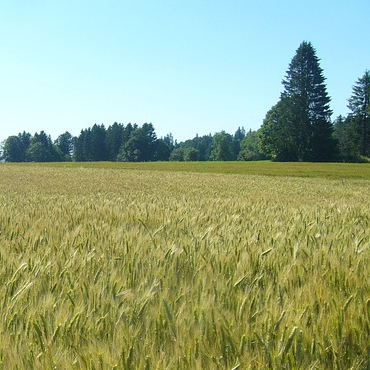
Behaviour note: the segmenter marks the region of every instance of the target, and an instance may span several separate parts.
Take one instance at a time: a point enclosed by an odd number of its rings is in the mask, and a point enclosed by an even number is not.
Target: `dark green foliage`
[[[116,161],[120,148],[121,145],[124,140],[125,134],[125,126],[116,122],[111,126],[110,125],[106,131],[105,139],[105,143],[107,152],[107,156],[109,161]]]
[[[135,128],[131,133],[130,137],[127,142],[123,142],[118,156],[118,161],[135,162],[144,162],[153,160],[156,153],[156,149],[157,140],[154,128],[152,124],[145,123],[142,127]]]
[[[194,144],[194,148],[198,150],[199,154],[198,155],[198,160],[201,161],[206,161],[210,160],[212,144],[213,139],[211,134],[208,135],[200,136],[197,135],[193,140]]]
[[[61,158],[61,161],[69,161],[71,160],[74,148],[74,139],[72,135],[68,132],[66,132],[60,135],[59,135],[57,139],[54,144],[56,145],[56,149],[60,158]]]
[[[210,159],[214,161],[230,161],[235,159],[234,156],[232,144],[233,142],[232,136],[224,131],[217,133],[213,136],[212,145],[212,149]]]
[[[74,156],[75,161],[105,161],[109,159],[109,153],[106,140],[106,134],[107,134],[104,124],[100,125],[94,124],[92,128],[82,130],[80,134],[75,141]]]
[[[144,134],[145,139],[143,143],[144,144],[143,151],[143,160],[146,161],[152,161],[156,152],[157,138],[154,127],[153,127],[152,123],[144,123],[142,126],[142,130]]]
[[[166,161],[170,160],[170,158],[171,154],[174,149],[176,144],[171,133],[162,138],[156,140],[156,150],[154,158],[155,161]]]
[[[77,162],[79,162],[84,161],[85,157],[84,152],[84,140],[86,133],[85,135],[85,130],[81,130],[80,134],[79,136],[75,138],[74,143],[73,160]]]
[[[171,150],[171,151],[176,147],[177,143],[174,139],[171,133],[167,135],[162,138],[162,139],[168,146]]]
[[[4,144],[3,151],[3,157],[5,161],[10,162],[24,162],[25,160],[24,146],[21,140],[18,136],[12,136],[8,137]]]
[[[253,161],[265,159],[265,157],[261,151],[260,148],[260,139],[257,131],[252,131],[250,130],[246,135],[241,142],[240,147],[239,155],[238,156],[238,160]]]
[[[350,116],[344,117],[340,115],[334,122],[334,127],[333,138],[337,141],[338,153],[338,159],[344,161],[351,161],[355,160],[359,153],[358,143],[361,141],[355,129],[353,120]]]
[[[31,139],[30,144],[26,151],[26,157],[27,161],[38,162],[52,162],[62,160],[56,147],[53,143],[51,137],[42,131],[38,134],[37,132]]]
[[[53,143],[50,136],[43,131],[36,133],[33,137],[28,133],[24,132],[16,136],[12,136],[8,137],[4,144],[3,153],[4,160],[10,162],[49,162],[62,160],[62,153],[59,148],[55,145]]]
[[[79,137],[73,137],[68,131],[60,135],[53,143],[51,137],[43,131],[37,133],[33,136],[25,132],[16,136],[11,136],[4,142],[1,156],[3,160],[10,162],[24,162],[28,161],[39,162],[73,161],[84,162],[111,161],[128,161],[133,162],[144,161],[168,161],[172,152],[176,145],[171,134],[159,139],[157,139],[154,127],[151,123],[144,123],[141,128],[138,125],[129,123],[126,127],[119,123],[115,123],[106,129],[104,125],[99,125],[95,124],[90,128],[81,130]]]
[[[359,150],[359,154],[365,156],[370,156],[370,73],[367,69],[361,79],[360,77],[353,88],[352,96],[350,97],[348,107],[351,109],[352,113],[351,117],[354,131],[359,139],[358,144]]]
[[[27,157],[29,161],[36,162],[45,162],[50,161],[49,153],[47,147],[44,146],[41,142],[37,141],[34,141],[30,146],[27,151]]]
[[[91,130],[90,143],[90,148],[89,148],[92,162],[93,161],[104,161],[108,160],[108,153],[106,143],[106,130],[103,124],[101,125],[94,124],[94,125]]]
[[[291,113],[289,106],[289,100],[285,98],[281,98],[279,102],[268,111],[261,127],[259,131],[260,145],[261,150],[267,158],[279,161],[297,161],[297,156],[296,151],[300,149],[300,147],[295,139],[298,134],[296,131],[296,127],[292,124]]]
[[[186,140],[177,146],[183,150],[182,157],[181,156],[181,151],[176,151],[174,155],[171,160],[179,160],[174,158],[183,158],[180,160],[191,160],[189,159],[185,159],[186,151],[191,148],[197,150],[197,159],[195,160],[202,161],[206,161],[210,160],[210,158],[212,147],[212,141],[213,139],[212,135],[208,135],[200,136],[196,135],[193,139]],[[191,156],[195,157],[195,154],[191,154]]]
[[[240,128],[239,126],[233,137],[232,146],[233,151],[234,159],[238,159],[239,153],[240,153],[241,145],[242,140],[244,139],[246,134],[245,131],[244,127]]]
[[[155,146],[156,150],[155,151],[154,158],[152,158],[156,161],[168,161],[170,157],[172,149],[171,148],[171,147],[164,139],[160,138],[161,139],[157,139]]]
[[[184,150],[184,160],[187,161],[198,161],[199,155],[199,151],[196,149],[191,147]]]
[[[27,150],[29,147],[31,143],[32,134],[31,136],[31,134],[24,131],[22,133],[18,134],[18,136],[20,139],[22,143],[23,151],[24,161],[27,161],[26,154]]]
[[[117,157],[118,161],[135,162],[140,162],[145,161],[144,159],[145,155],[145,151],[146,139],[144,131],[140,128],[137,128],[131,135],[127,142],[122,143],[120,151]]]
[[[184,161],[184,149],[181,147],[177,147],[179,148],[176,148],[172,151],[170,156],[169,159],[171,161],[180,162]]]
[[[323,75],[323,71],[319,65],[319,60],[311,43],[307,42],[303,42],[298,49],[288,69],[286,78],[283,82],[285,89],[282,95],[290,100],[290,108],[292,115],[293,124],[297,127],[296,136],[299,141],[296,152],[297,160],[324,160],[329,158],[333,149],[333,144],[331,138],[332,130],[332,126],[330,122],[330,117],[332,113],[329,106],[330,99],[326,91],[326,87],[324,83],[325,79]]]
[[[332,137],[333,128],[330,121],[331,111],[329,105],[330,99],[326,91],[325,80],[316,52],[311,43],[303,42],[299,47],[289,66],[286,77],[283,81],[284,89],[279,103],[268,112],[261,131],[261,147],[266,155],[276,160],[299,161],[324,161],[332,158],[335,148],[335,142]]]
[[[77,161],[93,161],[92,156],[91,149],[92,143],[91,134],[91,130],[90,128],[85,130],[81,130],[80,134],[77,138],[75,143],[74,158]]]
[[[115,123],[107,129],[103,125],[95,125],[91,128],[81,131],[80,135],[75,139],[74,156],[74,160],[79,161],[137,161],[145,161],[154,160],[156,153],[156,137],[153,124],[145,124],[141,127],[129,123],[126,127],[119,123]],[[167,155],[168,149],[162,146],[158,156],[162,158]]]
[[[338,144],[338,160],[350,162],[367,162],[370,155],[370,76],[369,71],[365,71],[363,77],[359,78],[354,86],[352,95],[348,101],[349,102],[348,106],[352,112],[347,117],[339,116],[334,122],[334,131],[333,135]]]
[[[171,161],[225,161],[237,160],[239,154],[241,141],[242,141],[245,135],[245,129],[239,127],[233,136],[223,131],[212,136],[211,134],[202,136],[197,135],[193,138],[180,143],[172,152],[170,158]]]

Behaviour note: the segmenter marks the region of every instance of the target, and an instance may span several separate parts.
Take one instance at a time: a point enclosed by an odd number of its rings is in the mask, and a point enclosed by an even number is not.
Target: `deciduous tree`
[[[234,159],[233,157],[232,140],[232,136],[224,131],[217,133],[213,136],[212,144],[211,159],[211,160],[216,161],[230,161]]]
[[[238,160],[254,161],[264,159],[264,155],[262,153],[260,149],[260,139],[257,131],[252,131],[250,130],[245,136],[243,140],[241,141],[239,154],[238,156]]]
[[[21,140],[18,136],[9,136],[6,140],[3,147],[3,157],[5,161],[10,162],[24,162],[25,160],[25,156],[23,144]]]
[[[66,132],[60,135],[59,135],[55,142],[55,144],[60,154],[61,160],[64,161],[69,161],[71,160],[74,148],[74,139],[72,135],[68,132]]]

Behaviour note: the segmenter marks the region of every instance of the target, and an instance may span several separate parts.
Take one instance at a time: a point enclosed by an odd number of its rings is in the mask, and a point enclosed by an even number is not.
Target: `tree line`
[[[212,135],[197,136],[193,139],[178,143],[173,139],[172,133],[158,139],[154,127],[151,123],[145,123],[141,126],[130,124],[115,123],[107,127],[96,124],[89,128],[81,130],[79,136],[73,137],[68,131],[60,135],[55,141],[44,131],[32,135],[26,132],[22,132],[15,136],[8,137],[3,146],[3,160],[10,162],[21,162],[104,161],[119,161],[134,162],[157,161],[180,161],[239,160],[255,160],[264,158],[258,150],[258,144],[256,138],[256,132],[245,132],[244,128],[240,128],[232,135],[223,131]]]
[[[155,161],[211,161],[256,160],[269,159],[277,161],[367,161],[370,156],[370,74],[368,70],[356,82],[347,104],[351,112],[346,117],[340,116],[331,122],[330,98],[326,89],[325,78],[314,48],[310,42],[303,41],[297,50],[290,64],[283,82],[284,89],[278,102],[268,111],[261,127],[256,131],[247,131],[239,127],[233,135],[223,131],[210,135],[198,136],[180,143],[174,140],[171,133],[158,139],[154,127],[150,122],[142,125],[115,123],[106,128],[103,124],[94,124],[91,128],[83,129],[76,138],[68,132],[63,133],[54,141],[43,131],[33,134],[25,132],[7,138],[2,146],[1,159],[11,162],[94,161],[123,161],[132,162]]]

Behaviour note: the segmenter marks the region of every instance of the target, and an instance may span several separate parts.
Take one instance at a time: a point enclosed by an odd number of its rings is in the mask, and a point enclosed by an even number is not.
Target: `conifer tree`
[[[296,129],[291,133],[297,137],[294,138],[297,160],[311,160],[315,161],[328,160],[333,153],[334,147],[334,142],[332,138],[333,127],[330,121],[330,117],[332,113],[329,106],[330,98],[327,93],[323,71],[319,64],[319,59],[316,55],[316,51],[310,42],[303,41],[299,47],[289,66],[285,80],[283,80],[284,90],[282,97],[289,99],[290,116],[293,121],[291,123]]]
[[[360,140],[359,145],[361,155],[368,156],[370,155],[370,73],[367,69],[361,79],[360,77],[353,88],[353,93],[351,97],[348,101],[349,102],[348,106],[352,112],[352,118],[355,128],[355,130]]]
[[[302,161],[322,161],[329,160],[334,153],[335,142],[332,136],[333,127],[330,121],[331,111],[329,106],[330,98],[327,93],[324,76],[315,50],[310,42],[303,41],[299,47],[289,66],[286,77],[283,81],[284,90],[279,101],[268,113],[260,132],[261,146],[265,154],[277,160]]]

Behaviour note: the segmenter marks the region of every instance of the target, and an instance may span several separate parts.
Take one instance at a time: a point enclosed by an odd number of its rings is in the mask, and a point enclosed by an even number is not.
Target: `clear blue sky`
[[[158,137],[171,133],[179,141],[223,130],[232,134],[240,126],[254,130],[260,127],[267,111],[278,101],[282,88],[281,82],[300,43],[305,40],[311,42],[315,48],[326,78],[328,92],[332,99],[333,119],[340,114],[348,114],[347,102],[355,82],[370,67],[369,26],[370,0],[314,0],[310,1],[232,0],[0,0],[0,141],[24,130],[32,134],[44,130],[54,139],[66,130],[77,136],[81,129],[104,123],[107,127],[115,122],[140,124],[152,122]]]

